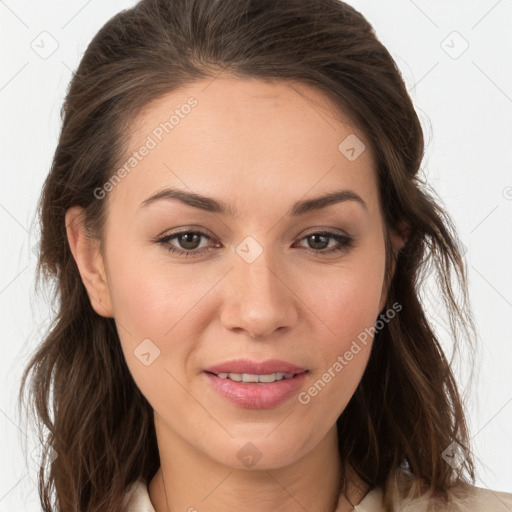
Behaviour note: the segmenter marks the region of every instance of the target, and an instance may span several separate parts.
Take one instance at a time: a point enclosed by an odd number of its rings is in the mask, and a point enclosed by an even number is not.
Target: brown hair
[[[450,218],[418,175],[425,148],[421,126],[397,66],[362,14],[339,0],[144,0],[115,16],[105,24],[90,43],[72,80],[62,110],[62,129],[49,174],[45,182],[39,204],[41,243],[36,277],[53,281],[58,312],[25,370],[20,389],[20,401],[30,372],[30,399],[45,448],[39,475],[39,492],[44,511],[117,512],[127,487],[139,477],[149,482],[160,465],[151,407],[135,384],[124,359],[114,319],[95,314],[66,240],[65,213],[71,206],[82,206],[90,236],[102,240],[108,202],[97,200],[93,191],[105,183],[125,158],[127,125],[152,101],[187,84],[225,72],[238,77],[282,80],[318,87],[364,132],[375,152],[386,233],[387,276],[396,260],[396,271],[390,283],[386,306],[398,302],[404,309],[376,333],[370,359],[359,386],[337,422],[340,459],[348,462],[371,487],[383,485],[386,510],[391,510],[391,485],[397,468],[407,466],[413,477],[415,491],[426,488],[442,498],[453,484],[475,479],[463,406],[452,371],[418,295],[425,276],[435,273],[442,303],[448,313],[454,346],[458,345],[459,327],[470,344],[475,330],[469,308],[466,271]],[[442,452],[455,440],[468,454],[462,464],[454,469],[443,460]],[[388,234],[405,222],[410,229],[406,246],[394,255]],[[461,285],[461,298],[456,298],[452,277]],[[57,456],[46,469],[51,446]],[[51,503],[52,487],[56,495],[55,505]]]

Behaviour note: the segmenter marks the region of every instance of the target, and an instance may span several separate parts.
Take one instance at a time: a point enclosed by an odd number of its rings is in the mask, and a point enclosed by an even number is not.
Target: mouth
[[[250,383],[272,383],[277,381],[291,379],[299,375],[308,371],[307,369],[303,371],[294,373],[289,373],[279,372],[264,374],[236,373],[221,372],[219,373],[211,372],[207,371],[206,373],[213,375],[221,379],[230,380],[235,382]]]
[[[304,370],[298,373],[285,372],[277,372],[269,374],[257,374],[222,372],[216,373],[209,371],[204,372],[206,380],[213,390],[239,408],[252,409],[271,409],[287,402],[305,385],[309,371]]]
[[[219,376],[219,378],[228,378],[240,382],[246,379],[245,382],[259,382],[259,378],[262,377],[261,382],[267,382],[268,378],[270,383],[276,380],[281,380],[285,378],[293,378],[293,376],[305,372],[306,368],[298,366],[289,362],[277,359],[269,359],[262,361],[256,361],[249,359],[237,359],[228,361],[205,368],[203,371]]]

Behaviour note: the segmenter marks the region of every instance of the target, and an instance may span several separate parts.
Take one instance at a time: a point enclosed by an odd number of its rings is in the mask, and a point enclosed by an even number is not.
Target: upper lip
[[[260,375],[278,373],[291,373],[295,374],[304,372],[306,369],[285,361],[275,359],[271,359],[259,362],[243,359],[239,359],[218,364],[205,369],[205,371],[216,374],[223,373],[233,373],[242,374],[244,373],[256,375]]]

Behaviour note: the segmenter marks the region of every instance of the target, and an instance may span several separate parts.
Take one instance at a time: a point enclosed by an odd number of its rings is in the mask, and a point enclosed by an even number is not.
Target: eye
[[[188,230],[172,234],[159,239],[156,241],[160,244],[167,250],[171,252],[186,256],[190,253],[200,253],[204,252],[204,248],[199,247],[198,244],[202,237],[209,239],[211,238],[205,232]],[[176,239],[181,246],[181,248],[173,246],[170,241]]]
[[[205,232],[198,230],[186,230],[165,236],[156,240],[157,242],[170,252],[185,256],[186,258],[189,254],[196,255],[210,250],[214,247],[208,245],[201,247],[201,239],[205,238],[211,241],[211,237]],[[307,250],[321,255],[350,249],[354,244],[354,239],[347,235],[337,232],[323,231],[319,231],[308,234],[300,240],[307,240],[311,247]],[[328,248],[329,244],[329,238],[334,240],[338,243],[333,247]],[[177,247],[170,242],[175,239],[181,247]],[[220,247],[220,243],[216,243],[215,247]]]
[[[321,255],[350,249],[354,246],[354,239],[347,235],[336,232],[326,231],[319,232],[314,232],[307,235],[300,240],[307,240],[312,246],[312,251]],[[334,239],[338,244],[326,250],[329,244],[328,239]]]

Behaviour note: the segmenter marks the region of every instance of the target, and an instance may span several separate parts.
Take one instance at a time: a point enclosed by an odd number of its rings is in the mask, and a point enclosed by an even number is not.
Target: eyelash
[[[348,250],[354,247],[354,240],[351,236],[343,235],[330,231],[320,231],[310,233],[301,239],[301,241],[315,235],[325,235],[338,241],[340,245],[336,247],[325,250],[305,249],[311,252],[321,255],[335,253],[344,250]],[[156,242],[163,246],[168,251],[175,254],[188,256],[190,254],[196,255],[206,251],[209,248],[198,250],[188,250],[178,249],[169,244],[169,241],[181,235],[188,234],[195,234],[204,236],[211,240],[211,237],[205,232],[198,230],[186,230],[168,235],[156,240]]]

